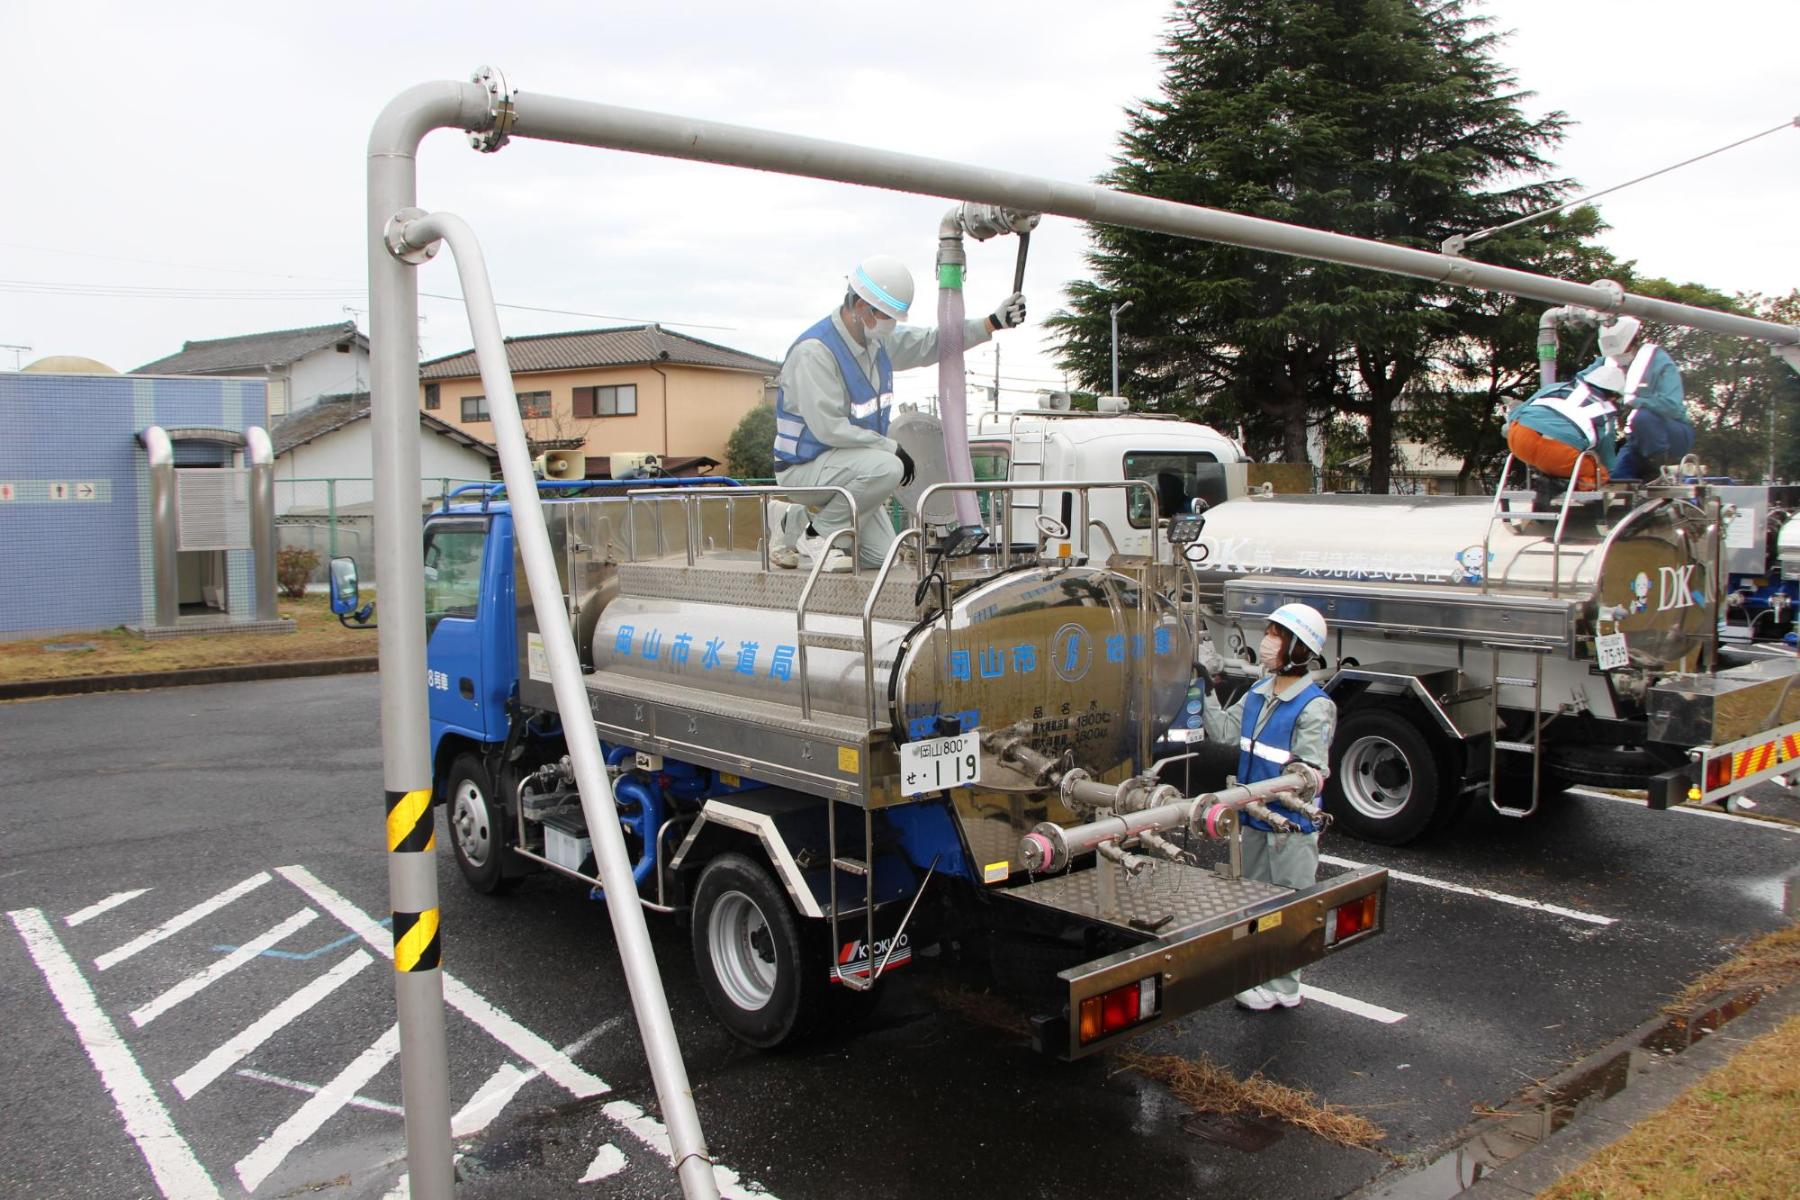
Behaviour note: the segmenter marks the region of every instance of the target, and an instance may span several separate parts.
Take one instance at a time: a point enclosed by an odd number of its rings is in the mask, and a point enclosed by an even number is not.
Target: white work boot
[[[1276,1007],[1280,1002],[1276,993],[1266,987],[1258,985],[1236,994],[1235,1001],[1238,1006],[1253,1011],[1268,1011]]]
[[[801,537],[799,544],[799,554],[810,561],[817,561],[823,552],[825,558],[821,570],[826,573],[849,573],[853,569],[849,556],[843,551],[834,547],[828,552],[825,551],[826,540],[818,535],[809,533]]]
[[[794,569],[799,566],[800,558],[799,552],[795,547],[784,545],[772,546],[769,552],[769,560],[772,566],[782,569]]]

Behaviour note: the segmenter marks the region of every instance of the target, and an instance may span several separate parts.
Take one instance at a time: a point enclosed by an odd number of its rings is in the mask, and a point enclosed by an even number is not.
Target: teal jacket
[[[1657,345],[1653,349],[1649,366],[1632,406],[1653,411],[1671,420],[1685,424],[1690,423],[1685,407],[1684,387],[1680,371],[1670,355]],[[1605,358],[1598,358],[1585,370],[1591,370],[1605,362]],[[1632,363],[1626,362],[1620,365],[1628,371]]]
[[[1535,401],[1548,397],[1565,398],[1574,390],[1576,380],[1570,380],[1551,385],[1539,391],[1513,411],[1506,423],[1508,429],[1516,423],[1579,450],[1593,449],[1601,466],[1610,474],[1615,465],[1619,424],[1618,413],[1605,415],[1595,422],[1595,441],[1591,442],[1583,430],[1565,415]]]

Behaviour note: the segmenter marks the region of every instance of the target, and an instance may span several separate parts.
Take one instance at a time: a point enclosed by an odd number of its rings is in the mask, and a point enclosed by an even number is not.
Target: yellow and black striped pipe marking
[[[439,923],[439,910],[434,908],[419,912],[393,912],[394,959],[395,969],[400,972],[436,970],[441,964],[441,945]]]
[[[429,788],[403,792],[386,791],[386,823],[388,849],[393,852],[419,852],[435,850],[435,829]]]

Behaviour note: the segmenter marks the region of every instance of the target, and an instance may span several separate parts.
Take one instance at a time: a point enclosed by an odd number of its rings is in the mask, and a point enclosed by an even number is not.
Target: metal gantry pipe
[[[278,619],[277,594],[277,539],[275,531],[274,494],[274,458],[271,439],[263,427],[251,426],[246,429],[246,463],[249,473],[250,519],[256,620],[273,621]]]
[[[179,605],[178,549],[179,545],[178,503],[172,439],[163,428],[152,424],[138,436],[147,454],[151,515],[154,597],[153,624],[158,627],[173,627],[178,623]]]
[[[685,1196],[692,1200],[717,1200],[717,1186],[646,924],[606,768],[536,484],[526,431],[518,408],[497,311],[479,243],[466,223],[450,213],[400,213],[389,227],[388,244],[398,258],[428,250],[440,239],[451,248],[462,289],[480,375],[487,396],[515,531],[565,733],[565,739],[636,1016]]]

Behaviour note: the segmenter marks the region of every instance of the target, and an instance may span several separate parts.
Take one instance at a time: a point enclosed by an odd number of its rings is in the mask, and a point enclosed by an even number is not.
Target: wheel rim
[[[712,908],[708,921],[708,945],[714,973],[726,995],[736,1007],[748,1011],[759,1010],[769,1003],[773,995],[778,975],[773,936],[764,915],[753,899],[741,892],[731,891],[721,896]]]
[[[450,818],[450,822],[459,850],[470,865],[478,868],[486,864],[491,848],[491,828],[487,804],[480,788],[472,780],[462,779],[454,790]]]
[[[1390,820],[1397,816],[1409,803],[1412,792],[1413,777],[1409,762],[1399,747],[1383,737],[1366,736],[1356,740],[1346,750],[1340,762],[1339,774],[1343,796],[1357,813],[1374,820]]]

